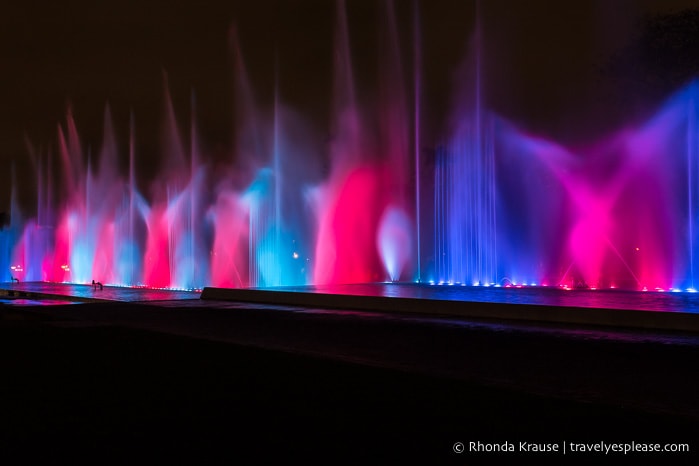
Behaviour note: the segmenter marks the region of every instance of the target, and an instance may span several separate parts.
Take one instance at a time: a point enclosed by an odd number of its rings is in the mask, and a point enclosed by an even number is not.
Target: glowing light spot
[[[400,209],[396,207],[388,207],[384,213],[380,222],[380,226],[377,235],[377,245],[385,268],[393,281],[398,280],[402,271],[409,261],[412,240],[411,229],[412,231],[411,223],[407,215]]]
[[[299,258],[299,254],[297,252],[293,252],[292,256],[293,256],[294,259],[298,259]]]

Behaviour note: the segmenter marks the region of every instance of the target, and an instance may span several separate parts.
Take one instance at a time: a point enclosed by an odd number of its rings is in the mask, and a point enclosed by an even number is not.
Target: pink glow
[[[118,280],[114,273],[113,268],[115,264],[114,254],[115,236],[115,230],[113,222],[106,221],[101,227],[98,234],[101,244],[95,249],[94,258],[92,266],[92,272],[94,277],[101,277],[99,280],[104,283],[117,283]]]
[[[317,262],[314,271],[314,283],[322,284],[337,283],[356,283],[382,280],[377,271],[381,269],[376,243],[376,233],[380,216],[386,204],[381,188],[386,173],[377,166],[365,165],[350,172],[344,180],[337,183],[335,189],[331,188],[324,192],[323,197],[325,205],[321,212],[316,247]]]
[[[146,220],[148,234],[145,252],[144,263],[144,280],[149,286],[157,288],[167,287],[171,286],[171,274],[169,256],[169,224],[167,214],[166,207],[162,205],[157,205],[152,208]]]
[[[49,256],[53,259],[47,262],[48,269],[43,269],[46,276],[45,280],[58,282],[67,281],[72,281],[72,276],[59,268],[64,264],[70,264],[70,254],[71,234],[68,217],[64,215],[56,230],[55,241],[55,245],[52,256]]]
[[[219,195],[216,205],[209,211],[214,220],[215,236],[212,252],[211,266],[212,270],[212,285],[222,287],[245,287],[249,285],[247,277],[248,266],[247,255],[240,253],[248,247],[248,219],[242,202],[234,193],[224,192]]]

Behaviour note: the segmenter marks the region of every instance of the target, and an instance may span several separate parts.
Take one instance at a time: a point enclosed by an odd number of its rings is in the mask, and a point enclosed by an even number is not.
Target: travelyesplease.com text
[[[689,443],[665,443],[639,442],[634,441],[628,442],[609,442],[605,441],[591,442],[564,441],[556,442],[534,442],[522,441],[512,442],[508,441],[498,442],[469,441],[465,443],[455,442],[453,446],[453,451],[458,454],[479,453],[530,453],[573,454],[602,454],[606,455],[615,454],[650,453],[690,453],[690,447]]]

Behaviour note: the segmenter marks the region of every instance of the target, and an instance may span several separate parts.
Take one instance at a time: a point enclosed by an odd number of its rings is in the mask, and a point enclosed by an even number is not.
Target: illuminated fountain
[[[37,210],[35,218],[22,220],[13,200],[12,221],[0,233],[0,280],[70,282],[195,289],[206,286],[239,287],[402,281],[491,286],[544,285],[570,288],[695,289],[699,197],[698,122],[699,85],[694,84],[679,92],[642,125],[624,128],[583,147],[566,147],[541,136],[531,135],[489,109],[483,97],[480,31],[476,30],[460,88],[456,89],[450,122],[440,141],[422,141],[420,89],[420,55],[417,26],[414,30],[413,74],[407,73],[395,16],[388,1],[384,10],[376,98],[369,102],[358,97],[351,59],[351,34],[343,2],[337,8],[332,119],[327,129],[311,128],[297,111],[284,104],[277,89],[271,109],[257,104],[238,42],[233,40],[236,70],[236,132],[227,166],[213,169],[200,145],[194,97],[186,126],[175,112],[165,81],[162,159],[158,179],[142,190],[136,184],[137,130],[130,121],[128,144],[120,144],[109,109],[105,110],[103,138],[96,154],[83,142],[70,110],[57,131],[55,151],[28,148],[36,166]],[[328,131],[333,135],[325,154],[318,154],[316,142]],[[429,155],[421,150],[424,144],[436,148]],[[49,176],[59,167],[60,181]],[[324,174],[321,159],[330,161]]]
[[[429,279],[436,282],[505,285],[550,285],[571,288],[619,288],[643,290],[694,290],[695,284],[697,182],[697,84],[692,84],[672,97],[652,118],[638,127],[625,128],[583,148],[567,148],[547,139],[527,134],[501,118],[492,115],[467,118],[467,125],[436,153],[434,212],[435,224],[435,268]]]
[[[21,219],[19,219],[19,209],[16,208],[16,178],[14,168],[11,174],[11,179],[13,183],[13,187],[11,195],[11,212],[15,213],[10,217],[9,221],[4,218],[6,225],[0,225],[0,281],[5,282],[13,281],[24,277],[24,272],[22,264],[17,264],[12,262],[12,253],[18,242]]]
[[[466,85],[457,90],[456,104],[453,110],[451,134],[447,143],[438,148],[435,155],[434,194],[434,274],[440,282],[474,285],[489,285],[498,283],[501,276],[497,261],[497,219],[496,204],[497,194],[494,137],[494,117],[488,113],[482,100],[481,65],[481,31],[477,26],[472,43],[473,49],[460,74]]]
[[[696,229],[698,149],[697,103],[699,96],[699,84],[693,83],[673,95],[646,123],[625,127],[583,147],[566,147],[543,137],[531,135],[489,110],[482,96],[480,29],[477,25],[472,42],[472,50],[459,77],[462,87],[456,89],[448,137],[434,150],[433,205],[429,214],[433,228],[430,260],[420,272],[424,280],[432,283],[498,286],[559,286],[566,289],[624,288],[632,290],[695,291],[695,271]]]
[[[395,21],[392,12],[388,11],[386,46],[381,63],[380,97],[373,107],[362,108],[357,100],[350,57],[349,33],[344,8],[339,8],[336,45],[335,84],[335,137],[331,150],[332,169],[328,180],[319,187],[317,205],[319,222],[315,256],[317,260],[313,277],[315,284],[368,282],[399,279],[414,246],[408,228],[411,224],[408,209],[409,127],[406,99],[401,84],[403,80]],[[372,116],[378,116],[375,131],[371,129]]]
[[[389,275],[396,280],[408,266],[412,245],[406,166],[403,158],[408,146],[409,128],[404,120],[405,98],[401,93],[396,26],[392,11],[387,7],[388,40],[380,85],[384,96],[379,103],[363,108],[355,96],[347,22],[343,5],[338,10],[337,62],[335,72],[333,139],[330,150],[330,174],[324,181],[320,175],[320,163],[307,142],[319,136],[276,96],[271,110],[258,107],[237,40],[233,37],[236,71],[237,125],[232,160],[227,172],[211,170],[199,146],[193,98],[188,131],[182,131],[165,82],[162,164],[158,178],[143,193],[135,186],[136,130],[131,122],[128,149],[119,145],[110,113],[106,109],[102,144],[96,159],[82,140],[70,110],[57,132],[57,154],[32,149],[37,168],[38,219],[25,222],[19,234],[16,227],[2,233],[3,265],[22,264],[20,280],[88,283],[96,279],[107,284],[194,289],[209,285],[241,287],[384,280],[388,274],[381,263],[381,251],[390,264]],[[62,176],[56,186],[41,164],[54,164],[57,155]],[[364,119],[380,110],[382,114],[378,135]],[[119,175],[119,160],[128,156],[129,175]]]
[[[498,261],[502,276],[510,277],[513,282],[558,285],[573,287],[647,289],[652,290],[693,289],[695,285],[695,266],[697,187],[697,124],[696,119],[697,87],[694,83],[676,94],[646,123],[634,128],[625,128],[596,143],[577,149],[566,148],[544,139],[525,134],[506,124],[500,124],[496,138],[498,211]]]

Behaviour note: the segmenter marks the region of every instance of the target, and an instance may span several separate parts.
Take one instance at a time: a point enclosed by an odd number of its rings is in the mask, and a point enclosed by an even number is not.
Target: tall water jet
[[[340,0],[337,4],[334,74],[334,138],[329,151],[332,165],[329,179],[316,193],[316,207],[318,218],[318,238],[315,250],[314,283],[357,282],[372,280],[371,251],[365,251],[364,246],[371,231],[371,201],[375,194],[376,182],[373,178],[371,168],[362,167],[363,147],[359,110],[357,106],[345,2]]]
[[[406,173],[409,150],[409,136],[394,14],[391,3],[386,3],[387,36],[383,38],[384,44],[380,69],[378,109],[368,106],[368,112],[356,96],[349,32],[345,2],[338,2],[335,43],[333,129],[334,137],[330,151],[332,166],[328,181],[318,190],[318,241],[316,247],[317,262],[314,271],[314,282],[319,283],[349,283],[382,280],[387,278],[386,266],[382,266],[377,244],[381,219],[389,209],[399,210],[406,216],[408,194]],[[378,131],[369,129],[369,114],[379,114]],[[402,223],[393,228],[402,228]]]
[[[136,157],[135,138],[135,125],[133,113],[131,112],[129,122],[128,147],[128,183],[124,203],[127,210],[126,218],[122,221],[119,236],[122,240],[121,246],[117,256],[117,272],[121,284],[132,285],[138,285],[143,283],[143,277],[142,273],[143,267],[142,259],[143,243],[138,240],[146,235],[141,231],[142,221],[141,213],[145,210],[145,201],[139,192],[136,185],[136,174],[135,161]]]
[[[417,1],[413,1],[413,122],[413,149],[414,155],[415,203],[415,214],[416,276],[417,282],[422,282],[422,266],[421,255],[422,251],[421,242],[421,169],[420,171],[421,159],[421,86],[422,82],[421,77],[422,58],[421,51],[421,38],[419,20],[419,11]]]
[[[226,229],[233,230],[235,238],[247,237],[247,280],[242,280],[237,272],[232,281],[245,282],[250,286],[261,287],[305,284],[309,282],[314,237],[310,207],[306,193],[317,174],[309,142],[315,137],[307,128],[303,117],[283,105],[280,94],[281,76],[276,66],[274,96],[270,117],[260,109],[255,99],[236,36],[232,35],[232,40],[236,69],[236,119],[238,123],[235,129],[239,156],[244,155],[242,171],[252,176],[238,194],[231,185],[221,189],[219,206],[228,205],[238,211],[228,216]],[[238,254],[229,249],[224,255],[230,258]],[[219,241],[217,236],[216,242],[221,248],[225,240]],[[247,223],[245,235],[240,229]]]
[[[452,134],[446,143],[438,148],[436,153],[435,172],[434,222],[435,278],[441,282],[451,282],[471,284],[496,284],[500,278],[497,260],[495,160],[494,131],[492,118],[485,108],[483,101],[481,52],[482,48],[480,23],[478,21],[472,42],[471,60],[465,62],[459,75],[461,81],[468,84],[457,91],[459,95],[452,116]]]
[[[21,222],[19,209],[17,203],[17,190],[16,171],[13,163],[10,173],[10,209],[0,221],[0,281],[20,280],[24,279],[24,264],[15,262],[14,261],[13,251],[20,240],[20,226]]]
[[[699,94],[699,85],[695,81],[689,88],[690,95],[687,104],[686,152],[687,188],[687,212],[686,221],[688,238],[687,238],[689,261],[689,269],[688,278],[685,285],[692,289],[696,289],[696,277],[695,256],[697,252],[695,246],[699,245],[698,231],[695,225],[697,218],[696,210],[699,206],[697,202],[699,198],[699,139],[697,136],[699,133],[699,122],[697,119],[697,110]]]
[[[145,281],[155,287],[198,288],[209,282],[209,258],[203,240],[204,233],[207,229],[204,212],[207,200],[201,198],[206,177],[205,167],[199,163],[199,150],[194,119],[194,99],[191,100],[192,110],[192,121],[190,127],[190,146],[186,145],[180,129],[166,81],[165,86],[165,121],[163,127],[163,161],[162,178],[151,187],[154,200],[145,213],[147,229],[147,238],[145,254]]]
[[[381,259],[390,279],[395,281],[400,279],[405,267],[409,264],[414,255],[415,245],[413,241],[413,222],[409,220],[412,208],[411,184],[409,180],[411,145],[410,131],[418,132],[418,121],[411,121],[405,84],[406,80],[401,58],[402,54],[394,4],[391,0],[385,0],[383,10],[386,27],[382,28],[380,54],[382,58],[379,69],[380,85],[379,111],[381,124],[379,152],[391,170],[382,187],[386,192],[387,201],[377,226],[377,237]],[[396,246],[388,246],[391,242]],[[411,123],[416,124],[411,129]],[[415,139],[414,144],[420,143]],[[420,176],[416,171],[415,176]]]

